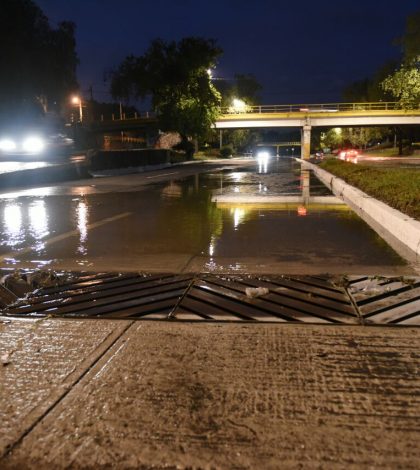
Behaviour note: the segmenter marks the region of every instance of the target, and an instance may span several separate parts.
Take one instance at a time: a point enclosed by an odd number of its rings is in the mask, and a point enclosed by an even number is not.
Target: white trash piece
[[[245,289],[246,296],[250,298],[254,298],[269,294],[269,289],[267,288],[262,287],[252,288],[250,287]]]

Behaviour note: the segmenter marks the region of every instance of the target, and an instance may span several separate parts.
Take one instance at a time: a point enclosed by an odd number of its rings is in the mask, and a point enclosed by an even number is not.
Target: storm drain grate
[[[6,315],[21,316],[50,316],[69,317],[134,318],[152,315],[165,319],[173,309],[191,282],[192,277],[188,275],[150,275],[128,274],[100,274],[82,277],[73,282],[46,289],[42,289],[5,311]]]
[[[155,274],[123,273],[71,274],[66,281],[60,281],[61,285],[36,290],[3,310],[3,315],[23,317],[108,318],[195,320],[228,321],[284,322],[328,324],[387,324],[420,325],[420,278],[367,277],[293,276],[271,276],[191,274]]]
[[[308,277],[253,277],[249,276],[233,277],[212,276],[208,275],[195,279],[191,287],[181,301],[175,313],[176,319],[190,318],[194,315],[208,319],[217,320],[244,320],[286,322],[332,323],[358,323],[358,316],[343,288],[334,286],[332,279]],[[265,294],[258,296],[258,289],[266,289]],[[253,297],[254,291],[257,296]]]
[[[359,312],[365,323],[384,324],[420,325],[420,278],[416,277],[369,277],[350,277],[348,288],[349,292],[357,306]]]

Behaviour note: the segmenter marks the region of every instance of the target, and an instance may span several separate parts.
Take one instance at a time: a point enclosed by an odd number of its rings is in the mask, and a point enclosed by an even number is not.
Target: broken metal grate
[[[357,306],[360,315],[365,323],[382,324],[420,325],[420,278],[414,277],[366,277],[350,278],[348,288],[349,292]]]
[[[39,289],[16,301],[3,310],[4,315],[22,317],[106,318],[197,320],[226,321],[286,322],[321,324],[391,324],[420,325],[420,278],[410,279],[383,277],[373,278],[365,276],[347,278],[326,276],[271,276],[191,274],[156,274],[118,273],[72,274],[67,280],[53,287]]]

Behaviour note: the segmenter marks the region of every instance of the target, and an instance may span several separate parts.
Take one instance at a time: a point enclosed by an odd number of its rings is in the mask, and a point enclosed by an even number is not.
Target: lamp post
[[[79,108],[79,119],[82,124],[83,118],[82,100],[80,96],[75,96],[77,95],[73,96],[71,100],[72,104],[78,106]]]

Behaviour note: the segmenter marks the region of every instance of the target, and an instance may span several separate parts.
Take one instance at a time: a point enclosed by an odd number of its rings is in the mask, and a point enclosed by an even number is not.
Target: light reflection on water
[[[75,252],[83,255],[87,254],[89,208],[88,200],[72,200],[70,208],[70,217],[68,217],[68,212],[61,212],[53,205],[49,204],[50,200],[36,199],[34,200],[25,197],[17,201],[9,200],[5,202],[3,209],[2,219],[0,223],[2,227],[1,247],[16,249],[29,248],[38,255],[45,254],[46,245],[46,241],[56,230],[51,228],[52,223],[51,216],[56,224],[59,217],[58,224],[63,224],[63,220],[69,219],[67,221],[69,231],[77,229],[79,233],[79,242]],[[14,264],[18,261],[13,257],[5,256],[4,261],[8,264]],[[52,260],[38,260],[37,263],[41,264],[49,264]]]
[[[34,250],[37,252],[41,252],[45,247],[45,243],[41,240],[45,238],[49,235],[48,220],[48,216],[44,200],[36,200],[31,203],[28,209],[29,219],[29,232],[35,240]]]
[[[88,237],[88,223],[89,209],[88,204],[84,201],[79,201],[79,202],[76,208],[77,220],[77,227],[79,231],[79,244],[77,252],[83,255],[87,255],[87,249],[86,245]]]
[[[294,168],[281,168],[284,162],[277,162],[278,171],[259,175],[257,163],[255,172],[239,171],[213,173],[152,185],[141,191],[101,194],[88,194],[83,197],[49,197],[44,200],[20,199],[19,203],[4,201],[4,216],[3,245],[14,246],[25,241],[25,246],[35,245],[39,265],[59,259],[83,267],[96,267],[98,263],[124,263],[137,269],[148,270],[143,258],[149,257],[152,267],[155,259],[163,258],[165,267],[173,254],[201,256],[208,271],[216,270],[222,262],[228,270],[236,272],[243,269],[245,257],[260,256],[279,262],[303,262],[314,253],[325,259],[345,253],[349,261],[372,263],[381,258],[388,263],[396,262],[392,255],[374,241],[371,234],[354,215],[334,206],[319,207],[310,203],[309,195],[330,196],[329,191],[318,182],[310,189],[313,178],[308,172],[302,174]],[[237,191],[242,195],[277,195],[301,200],[292,203],[284,202],[269,206],[263,205],[227,204],[223,206],[212,202],[212,195],[222,193],[233,194]],[[120,222],[96,227],[96,222],[125,211],[133,214]],[[50,233],[59,235],[77,229],[76,233],[58,243],[44,247],[45,239]]]
[[[231,213],[233,214],[233,219],[234,227],[235,231],[241,223],[242,223],[244,219],[246,214],[246,210],[243,208],[236,207],[233,209],[231,209]]]
[[[2,240],[2,244],[5,244],[13,247],[21,243],[24,239],[24,234],[22,228],[22,210],[20,205],[14,202],[6,204],[4,211],[4,233],[6,237],[6,240]]]

